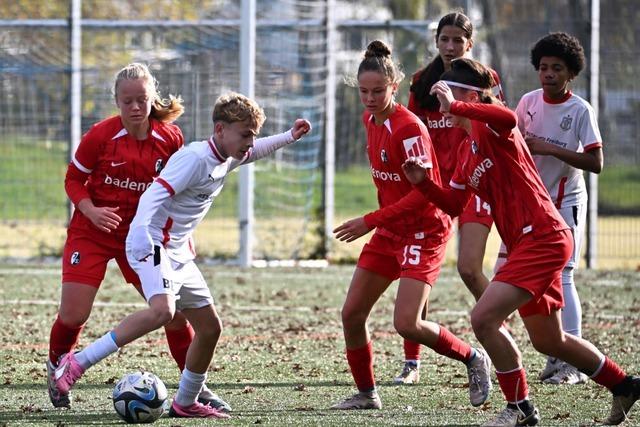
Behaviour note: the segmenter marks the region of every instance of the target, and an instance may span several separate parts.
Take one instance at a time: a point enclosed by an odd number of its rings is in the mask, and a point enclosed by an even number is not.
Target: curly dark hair
[[[569,70],[576,76],[585,68],[585,55],[584,50],[579,40],[573,36],[564,32],[554,32],[543,37],[536,42],[531,51],[531,62],[535,69],[539,69],[541,57],[550,56],[561,58],[566,64]]]

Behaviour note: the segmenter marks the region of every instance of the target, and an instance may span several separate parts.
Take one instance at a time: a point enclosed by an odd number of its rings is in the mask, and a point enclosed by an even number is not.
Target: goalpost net
[[[317,232],[321,227],[322,144],[324,135],[326,2],[288,1],[257,2],[255,98],[268,116],[260,135],[279,133],[290,128],[297,117],[307,118],[313,125],[313,132],[303,139],[256,163],[254,207],[255,217],[253,254],[256,259],[294,259],[314,257],[321,252],[322,238]],[[208,138],[212,132],[211,113],[216,97],[229,90],[240,91],[240,1],[195,2],[153,2],[144,0],[119,9],[113,2],[84,1],[81,25],[81,130],[84,134],[91,125],[117,112],[111,92],[115,73],[123,66],[133,61],[146,63],[158,81],[161,95],[180,95],[185,101],[185,113],[178,121],[187,142]],[[13,19],[0,19],[0,86],[3,94],[0,104],[0,131],[3,135],[2,157],[9,159],[0,175],[4,182],[0,185],[2,225],[10,229],[12,224],[29,224],[33,239],[39,239],[48,227],[63,231],[67,213],[63,179],[69,156],[70,124],[69,99],[69,31],[67,8],[53,9],[47,19],[31,20],[42,13],[27,6],[1,11]],[[234,172],[195,236],[198,255],[209,258],[235,259],[239,248],[238,174]],[[60,252],[65,234],[59,230],[46,252]]]

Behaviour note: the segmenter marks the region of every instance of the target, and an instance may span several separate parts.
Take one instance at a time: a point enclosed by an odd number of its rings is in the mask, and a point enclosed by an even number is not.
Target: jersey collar
[[[208,141],[208,143],[213,155],[221,162],[223,162],[227,159],[220,152],[216,146],[213,136],[211,136]]]
[[[549,104],[560,104],[565,102],[572,96],[572,92],[568,91],[563,97],[557,100],[552,99],[547,97],[543,91],[543,101]]]
[[[389,132],[390,133],[392,132],[391,127],[390,119],[388,117],[383,123]],[[374,123],[375,126],[375,118],[373,114],[371,114],[369,118],[369,121]]]

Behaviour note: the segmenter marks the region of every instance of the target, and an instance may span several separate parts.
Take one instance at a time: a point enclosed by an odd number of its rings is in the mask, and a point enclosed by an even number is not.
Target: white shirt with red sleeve
[[[153,241],[164,246],[170,258],[180,263],[185,263],[195,258],[195,250],[192,239],[194,229],[202,220],[222,190],[226,176],[234,169],[241,165],[255,161],[294,141],[291,130],[284,133],[256,140],[252,149],[240,160],[222,155],[216,146],[213,137],[205,141],[193,142],[170,158],[166,167],[156,180],[142,196],[135,216],[131,224],[131,229],[138,227],[147,227]],[[127,247],[131,246],[129,240],[135,237],[130,233],[127,239]]]
[[[458,155],[458,165],[450,184],[451,188],[466,191],[471,191],[490,204],[495,224],[509,252],[522,235],[531,233],[538,236],[557,230],[569,229],[554,206],[536,168],[527,146],[517,127],[515,114],[505,107],[495,105],[454,101],[450,110],[452,114],[472,119],[472,131],[470,136],[460,148]]]
[[[117,213],[122,219],[117,229],[111,233],[118,237],[126,237],[130,223],[135,213],[140,197],[164,167],[170,156],[183,146],[183,134],[176,125],[161,122],[154,119],[149,119],[150,126],[146,140],[139,140],[129,135],[122,123],[119,115],[104,120],[92,126],[82,139],[69,165],[65,182],[65,189],[72,202],[77,205],[82,199],[90,198],[96,207],[119,207]],[[89,230],[98,233],[102,233],[80,211],[75,209],[69,228]]]
[[[536,137],[561,148],[577,152],[584,152],[602,147],[602,139],[594,111],[590,104],[580,97],[569,92],[565,98],[559,101],[554,101],[545,97],[541,88],[523,95],[515,111],[518,117],[518,126],[525,137]],[[547,155],[533,155],[534,160],[539,173],[557,208],[572,206],[587,203],[587,192],[582,170],[574,167],[556,157]]]

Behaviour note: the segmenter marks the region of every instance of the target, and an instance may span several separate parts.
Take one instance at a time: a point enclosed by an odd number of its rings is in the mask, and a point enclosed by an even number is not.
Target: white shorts
[[[566,266],[570,268],[576,268],[579,264],[581,253],[581,248],[584,237],[586,222],[586,204],[580,204],[578,205],[565,207],[558,209],[559,212],[567,224],[571,229],[574,242],[574,250]]]
[[[559,212],[567,224],[571,228],[574,244],[573,251],[569,260],[566,265],[567,268],[575,269],[579,264],[581,253],[581,248],[584,237],[586,222],[586,204],[577,204],[579,205],[565,207],[558,209]],[[505,253],[508,256],[504,243],[501,243],[499,253],[499,257],[496,263],[496,268],[494,268],[494,274],[498,270],[500,265],[504,263],[501,259]]]
[[[148,302],[154,295],[163,294],[174,295],[176,300],[176,309],[200,308],[209,305],[213,305],[213,299],[209,289],[201,273],[193,260],[183,263],[176,262],[169,257],[164,247],[156,245],[154,249],[154,255],[149,257],[144,261],[133,260],[127,253],[127,258],[131,266],[139,276],[145,298]]]

